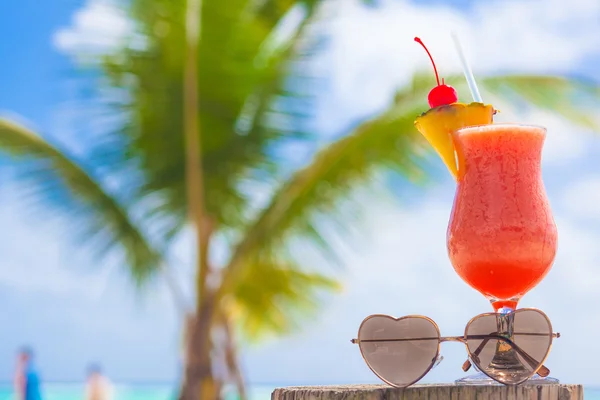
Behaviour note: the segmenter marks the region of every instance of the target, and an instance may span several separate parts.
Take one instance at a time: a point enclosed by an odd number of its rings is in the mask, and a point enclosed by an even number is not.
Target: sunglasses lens
[[[373,316],[366,319],[362,324],[359,330],[359,344],[362,355],[370,368],[380,379],[394,386],[405,387],[419,380],[434,364],[438,355],[439,341],[439,332],[436,326],[428,319],[417,317],[406,317],[398,320],[387,316]]]
[[[524,351],[517,354],[522,364],[533,374],[541,365],[549,352],[552,341],[552,328],[546,316],[539,311],[531,310],[525,310],[522,312],[517,312],[514,317],[514,328],[513,335],[516,345]]]
[[[498,381],[509,384],[514,384],[522,382],[532,376],[542,364],[549,351],[552,339],[552,328],[544,314],[535,310],[524,309],[513,312],[508,318],[512,319],[512,337],[506,336],[512,341],[513,345],[505,341],[493,337],[499,334],[499,317],[495,315],[484,315],[473,320],[467,329],[467,345],[471,355],[471,359],[480,370]]]

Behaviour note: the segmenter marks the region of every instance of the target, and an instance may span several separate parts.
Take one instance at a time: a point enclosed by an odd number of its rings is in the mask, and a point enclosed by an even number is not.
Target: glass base
[[[502,385],[502,384],[490,378],[482,372],[477,373],[455,380],[455,385]],[[529,379],[520,385],[532,385],[549,384],[553,384],[560,383],[558,379],[550,377],[542,377],[536,374]]]

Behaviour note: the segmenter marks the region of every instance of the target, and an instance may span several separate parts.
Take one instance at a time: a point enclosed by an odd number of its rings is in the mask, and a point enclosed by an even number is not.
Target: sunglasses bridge
[[[459,342],[465,344],[466,342],[466,338],[461,336],[453,336],[451,337],[440,337],[440,343],[447,342]]]

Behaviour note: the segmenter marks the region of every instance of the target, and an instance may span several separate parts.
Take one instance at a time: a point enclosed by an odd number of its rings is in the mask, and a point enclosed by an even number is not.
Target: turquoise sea
[[[115,396],[113,400],[172,400],[176,398],[176,386],[166,385],[138,385],[114,384],[115,390]],[[83,385],[72,383],[56,383],[54,384],[44,384],[43,389],[43,400],[83,400]],[[256,385],[248,388],[250,400],[269,400],[271,392],[277,386],[265,385]],[[0,400],[14,400],[12,388],[10,384],[0,384]],[[231,400],[235,400],[232,395]]]
[[[131,385],[119,384],[115,386],[115,396],[114,400],[171,400],[174,398],[173,387],[168,385]],[[44,387],[44,400],[83,400],[83,386],[79,384],[46,384]],[[249,388],[249,394],[250,400],[269,400],[272,390],[276,387],[289,386],[287,385],[254,385]],[[600,388],[594,387],[585,387],[584,400],[600,400]],[[0,400],[14,400],[11,385],[0,386]]]

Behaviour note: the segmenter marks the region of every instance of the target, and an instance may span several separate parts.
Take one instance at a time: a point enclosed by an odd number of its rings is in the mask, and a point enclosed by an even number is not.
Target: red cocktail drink
[[[504,382],[514,382],[517,377],[532,372],[529,368],[537,364],[536,372],[541,371],[542,360],[524,359],[513,346],[517,337],[535,337],[535,332],[515,331],[514,313],[520,298],[543,279],[553,264],[557,248],[557,232],[541,175],[541,159],[546,130],[542,127],[512,124],[495,124],[493,120],[496,111],[491,105],[482,103],[469,68],[463,63],[468,83],[475,101],[469,104],[459,102],[454,89],[440,82],[433,59],[427,50],[434,67],[437,84],[428,95],[430,109],[415,119],[415,126],[436,151],[458,184],[447,232],[447,247],[450,260],[455,270],[466,283],[484,295],[492,304],[496,312],[496,326],[483,327],[485,334],[495,332],[499,339],[490,341],[484,340],[472,344],[477,348],[480,374],[459,379],[456,384],[493,384],[491,377],[502,377]],[[531,381],[539,384],[559,381],[546,375],[550,372],[546,369]],[[414,39],[425,47],[420,38]]]
[[[545,190],[541,173],[541,155],[547,130],[541,127],[512,124],[492,124],[465,128],[452,133],[458,160],[458,173],[456,194],[447,233],[447,244],[450,259],[455,270],[464,281],[487,297],[493,304],[496,310],[502,307],[515,308],[519,299],[542,280],[552,266],[557,248],[557,231]]]

